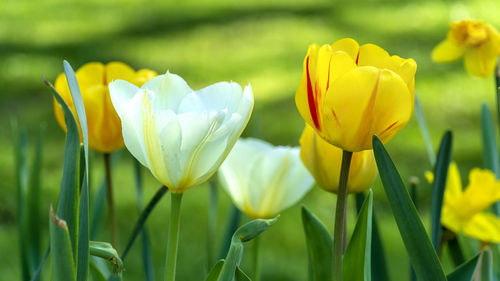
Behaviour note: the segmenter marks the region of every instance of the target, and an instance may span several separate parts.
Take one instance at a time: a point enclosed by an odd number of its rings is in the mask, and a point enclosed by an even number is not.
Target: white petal
[[[239,106],[242,96],[242,88],[236,83],[221,82],[209,86],[189,95],[184,99],[179,107],[179,112],[187,112],[195,110],[198,111],[219,111],[226,110],[230,113],[235,112]]]
[[[177,75],[167,72],[166,74],[157,76],[157,77],[151,79],[140,88],[150,90],[155,93],[155,99],[153,102],[154,106],[154,110],[169,109],[177,113],[179,105],[184,98],[193,91],[181,77]]]
[[[124,114],[124,108],[133,97],[140,92],[140,89],[135,85],[123,80],[115,80],[109,84],[109,90],[112,103],[115,109],[120,117]]]

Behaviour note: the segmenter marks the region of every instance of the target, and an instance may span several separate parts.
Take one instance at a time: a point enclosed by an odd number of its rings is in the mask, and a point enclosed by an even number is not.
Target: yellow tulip
[[[476,168],[471,170],[469,176],[469,184],[463,191],[459,172],[456,163],[451,163],[447,178],[442,211],[442,224],[447,228],[456,233],[462,233],[466,235],[480,240],[484,242],[489,242],[496,243],[500,242],[500,220],[495,214],[484,211],[494,203],[500,200],[500,181],[496,180],[494,175],[491,171]],[[426,178],[432,179],[431,175],[427,173]]]
[[[305,166],[313,176],[320,187],[329,192],[337,193],[339,181],[342,158],[342,149],[330,144],[317,135],[311,127],[307,125],[304,130],[300,139],[300,156]],[[359,193],[364,191],[370,187],[374,180],[377,174],[377,168],[372,149],[353,153],[347,184],[347,189],[349,193]]]
[[[433,61],[438,62],[448,62],[460,59],[463,55],[466,70],[472,75],[486,77],[491,75],[494,71],[498,56],[500,55],[500,34],[494,27],[479,20],[463,20],[450,24],[450,28],[446,39],[433,49],[432,56]]]
[[[75,73],[80,89],[86,113],[90,148],[105,153],[109,153],[122,148],[124,144],[122,133],[121,122],[111,102],[108,85],[112,80],[120,79],[128,81],[138,86],[142,86],[147,81],[158,74],[151,70],[143,69],[136,72],[132,68],[125,64],[120,62],[111,62],[105,65],[99,62],[90,62],[79,68]],[[61,73],[57,78],[55,82],[55,88],[69,106],[73,113],[76,113],[68,85],[66,79],[65,74]],[[54,101],[54,110],[56,118],[61,127],[66,131],[66,127],[62,110],[56,101]]]
[[[384,143],[388,141],[407,124],[412,114],[414,103],[414,78],[416,70],[416,62],[412,59],[403,59],[397,56],[390,56],[384,49],[372,44],[366,44],[360,47],[354,39],[346,38],[337,41],[330,45],[321,46],[314,44],[310,46],[303,65],[303,74],[295,97],[295,101],[299,112],[307,123],[322,137],[330,143],[350,152],[372,149],[372,136],[376,134]]]

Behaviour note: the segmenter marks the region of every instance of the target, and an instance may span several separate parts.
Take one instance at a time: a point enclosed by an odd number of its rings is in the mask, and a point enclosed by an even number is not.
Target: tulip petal
[[[177,75],[167,72],[166,74],[157,76],[157,77],[151,79],[147,82],[140,88],[147,89],[155,93],[155,100],[153,104],[154,110],[158,110],[167,109],[172,110],[177,113],[179,105],[185,97],[193,91],[181,77]]]
[[[494,203],[500,200],[500,183],[496,180],[495,176],[491,171],[474,168],[469,175],[469,184],[464,191],[461,203],[457,203],[458,207],[462,213],[469,215],[481,212]]]
[[[87,88],[97,85],[103,85],[107,84],[104,79],[105,77],[105,67],[102,63],[98,62],[91,62],[85,64],[77,70],[75,74],[80,88],[81,92],[85,92]]]
[[[347,53],[352,59],[355,63],[357,61],[359,50],[359,45],[354,39],[348,38],[345,38],[338,40],[332,44],[332,47],[334,51],[341,51]]]
[[[111,62],[105,65],[106,76],[105,77],[106,79],[103,84],[107,84],[117,79],[120,79],[135,83],[136,79],[136,74],[134,70],[129,66],[124,63],[120,62]]]
[[[468,236],[473,237],[481,241],[488,242],[496,243],[500,242],[500,219],[496,215],[489,213],[481,213],[474,216],[464,225],[463,229],[463,233]]]
[[[444,204],[454,204],[451,202],[456,202],[462,198],[463,194],[463,190],[459,171],[457,166],[455,162],[452,162],[449,167],[444,197]]]
[[[211,111],[211,110],[220,111],[225,110],[229,112],[235,112],[240,104],[242,97],[242,88],[236,83],[220,82],[207,87],[188,95],[183,100],[179,106],[179,113],[187,112],[195,110],[200,111],[204,110]]]
[[[451,41],[447,39],[443,41],[433,49],[431,56],[432,60],[439,63],[444,62],[449,62],[457,60],[463,56],[465,52],[465,47],[462,47],[457,45]]]

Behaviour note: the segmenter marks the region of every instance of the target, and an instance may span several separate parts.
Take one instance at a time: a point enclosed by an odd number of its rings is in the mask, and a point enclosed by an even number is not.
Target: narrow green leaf
[[[99,242],[91,241],[89,245],[90,253],[93,256],[102,258],[108,261],[112,264],[113,269],[113,273],[116,275],[123,270],[123,263],[117,252],[110,243],[103,242]]]
[[[106,281],[108,277],[109,275],[110,277],[111,273],[108,268],[107,263],[107,261],[103,260],[103,259],[91,256],[90,260],[89,261],[90,271],[90,275],[92,276],[91,280],[98,281]]]
[[[231,243],[231,239],[233,234],[238,228],[240,223],[241,217],[241,212],[235,205],[231,203],[231,209],[229,217],[228,216],[226,227],[220,243],[220,248],[218,257],[221,259],[225,257],[229,249]]]
[[[64,113],[65,122],[67,130],[66,136],[63,169],[63,173],[57,211],[57,216],[66,222],[68,227],[72,248],[76,254],[77,250],[77,240],[78,204],[79,190],[78,185],[80,146],[80,141],[79,130],[74,116],[68,106],[50,82],[44,80],[44,81],[51,91],[54,97]]]
[[[436,253],[428,237],[423,224],[397,171],[397,170],[380,140],[374,135],[373,140],[374,152],[380,176],[402,238],[417,276],[420,281],[446,281],[446,278]]]
[[[215,258],[214,250],[215,242],[217,218],[217,212],[218,190],[214,179],[209,181],[210,187],[209,192],[209,199],[208,214],[207,223],[206,246],[206,255],[207,253],[206,262],[207,260],[206,266],[207,270],[211,268],[214,262]]]
[[[373,194],[371,190],[370,190],[366,199],[359,213],[355,228],[343,258],[343,266],[342,271],[344,280],[355,281],[371,281],[371,256],[372,224]]]
[[[31,279],[31,281],[39,281],[41,277],[41,273],[43,266],[49,255],[50,251],[50,245],[48,246],[39,264],[38,265],[36,270],[33,275]]]
[[[125,260],[126,257],[134,242],[137,237],[141,232],[146,221],[150,214],[153,210],[162,197],[166,194],[168,190],[165,186],[161,186],[157,191],[146,207],[142,212],[134,227],[127,244],[126,247],[121,256],[121,260]]]
[[[251,281],[250,277],[245,273],[242,270],[238,265],[236,268],[236,270],[235,277],[236,281]]]
[[[149,238],[149,234],[145,225],[142,229],[141,237],[142,245],[142,257],[143,265],[145,276],[145,281],[154,281],[154,272],[152,255],[151,250],[151,243]],[[142,180],[141,169],[142,165],[135,159],[133,159],[134,169],[135,175],[137,206],[139,213],[142,211]]]
[[[465,262],[464,254],[463,253],[458,240],[458,236],[457,238],[456,236],[451,239],[447,241],[447,243],[450,255],[452,260],[456,267],[457,266],[458,266]]]
[[[425,119],[420,101],[418,95],[417,91],[415,91],[415,113],[417,117],[418,124],[423,138],[429,159],[431,166],[435,166],[434,165],[436,161],[436,158],[433,147],[428,130]]]
[[[50,212],[50,239],[51,247],[52,269],[53,281],[72,281],[76,280],[76,275],[75,266],[68,228],[66,222],[55,215],[51,205]]]
[[[306,239],[308,254],[308,273],[309,277],[308,280],[313,281],[331,280],[333,271],[332,265],[333,265],[332,251],[333,243],[332,237],[322,222],[308,209],[304,206],[302,206],[302,221]]]
[[[224,264],[222,268],[219,276],[218,281],[232,281],[235,276],[238,265],[242,257],[244,247],[244,243],[249,241],[256,237],[265,230],[276,222],[279,216],[272,219],[256,219],[249,222],[242,226],[234,233],[230,247]]]
[[[447,131],[444,135],[442,139],[438,153],[437,160],[434,172],[434,178],[432,190],[431,207],[431,240],[433,245],[437,252],[439,251],[439,244],[441,240],[442,233],[441,218],[442,207],[449,165],[451,161],[452,135],[450,131]]]
[[[385,251],[381,240],[380,235],[378,228],[375,208],[372,211],[372,238],[371,261],[371,277],[372,281],[390,281],[387,265]],[[359,217],[359,215],[361,208],[365,200],[365,197],[363,193],[357,193],[355,196],[356,202],[356,206]]]
[[[28,179],[27,150],[27,134],[25,130],[21,130],[17,128],[17,124],[13,124],[14,132],[17,136],[17,140],[15,144],[16,174],[17,205],[18,221],[18,230],[19,248],[22,276],[22,280],[30,280],[31,276],[30,261],[26,236],[28,229],[27,199]]]
[[[219,260],[212,268],[206,278],[205,281],[217,281],[221,271],[224,264],[224,260]]]
[[[83,184],[81,189],[78,216],[79,216],[77,261],[77,281],[87,281],[87,279],[89,268],[89,194],[88,190],[89,176],[88,135],[87,120],[83,101],[75,73],[69,63],[65,60],[63,63],[64,70],[75,108],[77,113],[82,134],[83,142],[85,166],[85,171],[79,171],[84,174]]]
[[[36,267],[40,263],[41,255],[41,241],[43,225],[40,209],[40,199],[41,197],[40,190],[42,159],[42,150],[45,127],[41,125],[35,148],[33,160],[29,174],[29,184],[26,201],[27,205],[27,240],[29,251],[31,272],[34,272]]]
[[[474,276],[475,271],[479,260],[480,254],[478,254],[471,259],[456,268],[454,271],[447,275],[447,277],[448,281],[472,281]]]
[[[484,166],[488,169],[495,173],[496,179],[500,178],[500,165],[499,161],[497,143],[496,136],[496,132],[493,119],[487,105],[483,103],[482,107],[481,122],[482,133],[483,149]],[[500,203],[498,202],[493,205],[493,208],[498,217],[500,215]]]
[[[92,211],[90,231],[90,240],[95,240],[96,239],[104,217],[105,217],[106,195],[107,192],[106,187],[106,180],[107,179],[103,178],[98,186],[97,193],[95,193],[93,202],[92,207]]]
[[[494,268],[491,250],[490,248],[486,248],[481,254],[479,272],[480,272],[480,276],[479,280],[484,281],[495,281],[494,274]]]

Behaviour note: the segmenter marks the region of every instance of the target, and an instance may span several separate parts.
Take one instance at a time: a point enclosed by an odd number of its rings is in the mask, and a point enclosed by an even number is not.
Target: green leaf
[[[371,281],[371,251],[372,229],[373,192],[370,190],[366,199],[359,213],[355,228],[343,258],[343,266],[342,271],[344,280],[355,281]]]
[[[44,264],[49,255],[50,251],[50,245],[48,246],[39,264],[38,265],[36,270],[33,275],[31,279],[31,281],[39,281],[41,276],[41,272]]]
[[[17,140],[15,144],[16,150],[15,148],[16,170],[15,168],[16,178],[17,201],[18,225],[18,233],[20,258],[21,264],[22,280],[30,280],[31,272],[30,257],[29,259],[28,246],[26,237],[28,230],[27,198],[28,180],[27,149],[27,134],[25,130],[21,130],[17,128],[17,124],[13,124],[15,134],[17,135]]]
[[[451,161],[452,135],[450,131],[447,131],[443,136],[438,153],[437,160],[434,172],[434,178],[432,190],[431,207],[431,239],[435,249],[439,252],[439,244],[441,240],[442,233],[441,218],[442,206],[448,171],[449,165]]]
[[[253,220],[242,226],[234,233],[231,244],[230,248],[219,276],[218,281],[232,281],[236,273],[237,267],[242,257],[244,247],[244,243],[249,241],[256,237],[265,230],[276,222],[279,216],[272,219],[257,219]]]
[[[237,265],[236,270],[235,277],[236,281],[251,281],[250,277],[242,271],[242,269],[238,266]]]
[[[219,258],[221,259],[225,257],[229,249],[231,242],[231,238],[233,234],[238,228],[240,223],[241,217],[241,212],[235,205],[231,203],[231,211],[229,216],[227,220],[227,224],[225,228],[224,234],[220,243]]]
[[[109,275],[110,277],[111,273],[108,268],[107,263],[108,262],[100,258],[92,257],[92,255],[89,261],[91,279],[90,277],[90,280],[99,281],[106,281]]]
[[[498,156],[498,152],[496,136],[496,132],[493,119],[491,113],[488,108],[486,104],[483,104],[482,107],[481,121],[482,135],[483,146],[484,164],[485,168],[491,170],[495,175],[497,179],[500,178],[500,165]],[[493,208],[498,217],[500,215],[500,203],[498,202],[493,205]]]
[[[50,239],[51,247],[52,269],[53,281],[72,281],[76,280],[76,275],[75,266],[68,228],[66,222],[55,215],[51,205],[50,210]]]
[[[205,281],[214,281],[218,280],[220,273],[224,264],[224,260],[221,259],[213,266],[206,278]]]
[[[152,255],[151,250],[151,244],[146,226],[143,226],[141,235],[142,247],[142,257],[143,265],[145,276],[145,281],[154,281],[154,272]],[[142,182],[141,169],[142,165],[135,159],[133,159],[136,187],[136,195],[137,206],[139,213],[142,211]]]
[[[417,91],[415,91],[415,113],[417,117],[418,124],[423,138],[429,159],[431,166],[435,166],[434,165],[436,161],[436,158],[433,147],[427,127],[425,119],[423,112],[418,95]]]
[[[448,281],[472,281],[474,276],[475,271],[479,260],[480,254],[478,254],[471,259],[467,261],[461,265],[457,267],[454,271],[447,275],[447,277]]]
[[[64,70],[72,98],[79,122],[82,133],[85,165],[85,171],[79,171],[84,174],[83,183],[81,187],[78,217],[79,216],[78,236],[77,263],[77,281],[87,281],[87,279],[89,268],[89,194],[88,190],[89,176],[88,135],[87,120],[83,101],[75,74],[69,63],[65,60],[63,63]]]
[[[373,136],[373,143],[374,152],[380,176],[402,238],[408,253],[409,257],[419,281],[446,281],[446,278],[436,253],[428,237],[423,224],[409,195],[393,163],[383,145],[377,136]]]
[[[479,271],[480,273],[480,278],[477,280],[486,281],[495,281],[494,274],[494,268],[491,249],[490,248],[486,248],[481,254]]]
[[[308,209],[304,206],[302,206],[302,219],[306,240],[308,252],[308,272],[309,278],[307,280],[314,281],[332,280],[333,268],[332,269],[333,262],[332,253],[333,242],[332,237],[322,222]]]
[[[117,252],[110,243],[103,242],[99,242],[91,241],[89,245],[90,253],[93,256],[99,257],[109,261],[112,265],[113,269],[113,273],[116,275],[123,270],[123,263]]]
[[[78,196],[79,198],[78,189],[79,162],[80,150],[80,138],[77,124],[73,114],[65,102],[50,82],[44,80],[47,86],[48,86],[57,102],[61,107],[64,114],[65,122],[67,130],[66,136],[63,169],[63,173],[57,211],[57,216],[66,222],[71,240],[72,249],[76,252],[77,246],[77,232]]]
[[[27,234],[26,232],[30,258],[31,272],[34,272],[36,267],[40,263],[41,255],[41,241],[43,225],[40,209],[40,199],[41,197],[40,190],[42,159],[43,137],[44,137],[45,127],[41,125],[35,147],[33,160],[29,174],[29,185],[26,200],[27,206]]]

